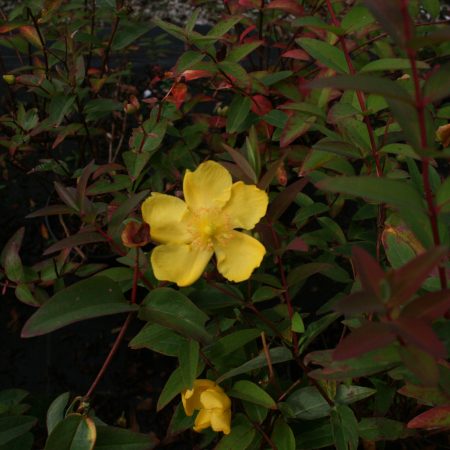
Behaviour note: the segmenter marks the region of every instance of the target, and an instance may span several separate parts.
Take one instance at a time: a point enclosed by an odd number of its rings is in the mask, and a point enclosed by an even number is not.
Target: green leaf
[[[286,147],[296,140],[299,137],[306,133],[316,120],[316,116],[305,115],[304,113],[300,113],[295,112],[288,119],[284,127],[280,137],[280,147],[282,148]]]
[[[46,419],[47,429],[47,433],[50,435],[55,428],[64,418],[64,413],[69,401],[70,396],[70,392],[65,392],[57,397],[50,405],[47,412]]]
[[[297,38],[296,43],[300,46],[315,59],[327,67],[332,69],[340,73],[348,73],[349,71],[344,53],[336,47],[324,41],[310,38]]]
[[[162,120],[153,126],[145,125],[144,124],[145,134],[141,128],[137,128],[133,130],[132,136],[130,140],[130,148],[138,153],[143,152],[147,152],[152,155],[158,148],[162,142],[165,136],[167,130],[168,122],[167,120]]]
[[[323,179],[316,184],[319,188],[327,191],[343,193],[362,197],[378,203],[386,203],[398,208],[400,215],[426,247],[432,245],[432,239],[431,230],[424,202],[418,191],[410,184],[401,181],[369,176],[356,176],[354,177],[330,177]]]
[[[186,343],[186,339],[180,336],[175,332],[156,323],[147,323],[142,329],[129,343],[129,347],[134,349],[147,348],[153,351],[169,356],[178,356],[178,349]]]
[[[272,432],[271,439],[274,444],[278,450],[296,450],[296,442],[295,437],[292,430],[286,422],[280,417],[276,421]]]
[[[0,450],[32,450],[34,438],[32,433],[28,432],[10,441],[4,445],[0,445]]]
[[[137,153],[133,151],[127,151],[122,153],[122,157],[124,161],[130,176],[132,180],[136,180],[139,176],[149,160],[151,156],[150,152],[145,152]]]
[[[23,278],[23,268],[19,253],[23,240],[25,231],[25,227],[22,227],[14,233],[14,234],[8,241],[4,247],[1,253],[0,260],[1,264],[5,270],[7,276],[10,280],[15,281],[21,281]]]
[[[256,384],[250,381],[244,380],[240,380],[235,383],[232,388],[228,393],[228,395],[237,398],[256,404],[260,405],[269,409],[276,409],[277,407],[275,402],[268,393],[267,393],[260,387]]]
[[[226,33],[242,20],[243,16],[236,16],[223,20],[219,21],[217,24],[210,29],[207,35],[212,37],[216,37],[219,38],[226,34]]]
[[[204,327],[205,322],[208,320],[208,316],[198,308],[184,295],[180,292],[170,288],[156,288],[144,299],[139,312],[139,317],[144,320],[152,321],[160,325],[174,330],[186,337],[198,340],[202,342],[209,342],[211,337]]]
[[[252,52],[257,48],[262,45],[263,41],[253,41],[253,42],[241,44],[231,49],[226,58],[227,61],[238,62]]]
[[[29,416],[11,416],[7,417],[0,417],[0,445],[6,444],[29,431],[36,423],[37,419],[33,417]]]
[[[414,435],[415,433],[411,430],[407,429],[404,423],[394,420],[382,417],[371,417],[369,418],[363,418],[358,424],[358,432],[361,438],[370,441],[386,441],[403,439]]]
[[[252,442],[255,436],[256,432],[253,426],[246,417],[241,414],[238,414],[233,421],[230,434],[223,437],[215,448],[215,450],[243,450],[247,449]]]
[[[450,63],[448,63],[443,65],[428,78],[425,84],[424,91],[425,97],[428,102],[434,102],[445,98],[449,96],[450,90]]]
[[[312,420],[328,416],[330,413],[330,406],[316,387],[308,386],[297,390],[290,394],[285,403],[288,405],[290,417],[305,420]]]
[[[151,434],[145,434],[137,433],[127,429],[123,429],[114,427],[98,426],[97,429],[97,437],[95,446],[95,450],[150,450],[156,447],[158,443],[157,439]]]
[[[180,74],[186,70],[189,69],[197,63],[203,60],[204,54],[197,51],[190,50],[182,54],[182,55],[178,60],[176,66],[176,70],[177,74]]]
[[[221,383],[223,381],[234,376],[249,372],[253,370],[268,366],[268,362],[264,353],[263,353],[248,361],[242,365],[227,372],[221,376],[217,379],[217,383]],[[283,347],[277,347],[269,350],[269,355],[271,364],[275,364],[292,360],[292,354],[287,348]]]
[[[84,112],[86,113],[86,121],[93,121],[105,117],[109,115],[114,111],[121,111],[123,108],[123,104],[115,100],[106,98],[95,99],[89,100],[86,104],[84,108]]]
[[[301,316],[298,312],[295,312],[292,317],[292,321],[291,326],[292,331],[298,333],[304,333],[305,329],[304,323]]]
[[[96,428],[94,423],[91,419],[78,414],[70,414],[62,421],[57,424],[48,438],[44,450],[93,450],[96,439]]]
[[[372,61],[363,66],[360,70],[361,73],[367,72],[386,71],[405,70],[409,70],[411,67],[409,59],[403,58],[383,58],[378,60]],[[421,61],[416,61],[416,65],[418,69],[429,69],[429,64]]]
[[[144,23],[138,23],[135,21],[124,21],[122,20],[119,25],[119,29],[116,33],[112,42],[111,48],[116,51],[125,49],[139,38],[148,32],[150,29],[148,25]]]
[[[204,349],[204,352],[207,357],[211,359],[220,358],[224,357],[234,352],[239,349],[244,347],[247,343],[252,341],[259,337],[261,331],[257,329],[246,329],[242,330],[236,331],[228,335],[221,338],[220,339]]]
[[[371,388],[360,386],[340,384],[337,389],[335,398],[335,402],[345,404],[350,404],[364,399],[376,394],[377,390]]]
[[[413,104],[413,100],[409,93],[398,83],[388,79],[365,74],[363,75],[343,75],[332,77],[317,79],[309,83],[309,88],[315,88],[334,87],[339,89],[350,90],[359,90],[365,92],[377,94],[381,95],[387,98],[396,99],[406,103]]]
[[[192,389],[194,381],[196,377],[199,360],[199,345],[197,341],[191,339],[184,342],[179,346],[178,357],[183,381],[185,388]]]
[[[67,288],[60,291],[51,298],[37,311],[31,316],[25,324],[22,330],[21,336],[25,338],[42,335],[76,322],[92,318],[126,312],[130,312],[136,310],[137,306],[129,304],[124,297],[118,285],[112,279],[104,277],[97,276],[95,277],[81,281]]]
[[[235,133],[247,117],[250,111],[251,105],[251,99],[248,97],[244,97],[236,95],[233,99],[228,110],[226,129],[228,133]]]
[[[324,367],[324,369],[313,369],[308,375],[316,379],[335,380],[345,380],[349,378],[357,378],[383,372],[391,369],[400,363],[400,357],[399,352],[396,346],[393,344],[388,347],[371,351],[361,355],[357,358],[353,358],[342,361],[336,361],[332,359],[332,350],[327,350],[309,353],[306,357],[305,363],[313,362]]]
[[[303,431],[296,436],[297,449],[302,450],[309,450],[320,449],[326,447],[332,446],[334,441],[331,426],[329,423],[321,424],[317,424],[311,423],[308,427],[307,431]]]
[[[331,410],[330,420],[334,442],[337,450],[357,450],[359,438],[357,429],[358,423],[353,411],[347,406],[343,405],[338,405]]]
[[[404,157],[409,157],[415,159],[420,160],[421,158],[414,150],[411,145],[400,143],[394,143],[388,144],[377,150],[381,153],[389,153],[397,155]]]

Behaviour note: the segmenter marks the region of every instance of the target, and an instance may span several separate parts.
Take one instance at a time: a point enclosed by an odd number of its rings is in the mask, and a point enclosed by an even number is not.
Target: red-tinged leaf
[[[102,176],[103,174],[108,173],[125,170],[125,166],[115,163],[108,163],[110,164],[105,164],[98,167],[96,171],[93,173],[92,178],[95,180]]]
[[[246,8],[259,8],[260,4],[260,1],[258,0],[239,0],[239,5]]]
[[[282,215],[295,199],[297,195],[304,187],[308,181],[307,179],[300,179],[293,183],[288,186],[285,190],[278,194],[274,201],[270,204],[267,216],[270,222],[274,222]]]
[[[13,30],[18,28],[24,24],[9,22],[11,23],[2,24],[4,25],[0,26],[0,34],[8,33],[9,32]]]
[[[69,136],[77,135],[75,134],[84,127],[83,126],[83,125],[79,123],[72,123],[68,125],[63,127],[59,127],[58,130],[60,130],[56,137],[56,138],[52,145],[52,149],[54,149],[60,144]]]
[[[263,116],[269,112],[273,109],[272,103],[264,96],[259,94],[252,96],[251,111],[253,112],[259,116]]]
[[[256,29],[256,25],[251,25],[245,29],[240,35],[239,38],[239,42],[242,43],[247,35],[251,33],[252,31]]]
[[[306,116],[305,114],[293,113],[289,118],[285,125],[281,134],[280,141],[280,147],[282,148],[286,147],[298,138],[307,132],[311,126],[316,120],[316,116]]]
[[[429,430],[438,429],[450,429],[450,405],[444,405],[442,406],[437,406],[417,416],[408,422],[407,427],[411,429],[425,429]]]
[[[333,309],[340,313],[349,314],[358,314],[378,312],[380,313],[384,311],[385,307],[381,301],[377,296],[372,293],[364,292],[355,292],[344,298],[338,300],[335,304]]]
[[[259,188],[264,190],[268,188],[273,179],[277,174],[279,170],[279,169],[283,164],[284,159],[285,159],[289,151],[289,148],[285,150],[285,151],[281,157],[281,158],[271,163],[266,172],[257,184]]]
[[[46,207],[45,207],[31,213],[26,216],[26,218],[33,218],[38,217],[55,215],[64,214],[71,214],[75,212],[75,210],[65,205],[51,205]]]
[[[100,242],[104,242],[106,239],[97,232],[80,232],[80,233],[70,236],[59,241],[48,248],[43,254],[46,255],[53,253],[66,248],[72,248],[76,246],[84,245],[92,243]]]
[[[45,77],[43,73],[39,75],[34,75],[28,74],[18,75],[15,80],[17,85],[21,85],[33,87],[37,87],[41,85],[42,81],[46,78]]]
[[[70,187],[66,187],[61,184],[57,182],[54,183],[55,189],[56,191],[61,200],[68,206],[76,211],[80,210],[77,204],[77,193],[76,189]]]
[[[402,317],[419,318],[432,322],[438,318],[444,316],[450,309],[450,289],[446,289],[442,291],[428,293],[410,302],[402,309],[401,314]]]
[[[435,405],[450,404],[450,396],[438,387],[433,387],[421,386],[408,383],[397,391],[397,392],[405,396],[410,397],[416,399],[418,403],[431,406]]]
[[[182,83],[178,83],[173,86],[171,93],[168,98],[167,96],[167,101],[168,101],[175,104],[177,109],[181,109],[180,108],[185,101],[188,92],[188,88],[186,84]]]
[[[180,76],[186,81],[190,81],[202,78],[208,78],[213,76],[214,75],[212,72],[205,70],[188,70],[190,69],[183,71]]]
[[[437,336],[430,325],[423,320],[413,318],[401,317],[390,323],[392,331],[393,331],[406,342],[420,349],[437,358],[447,358],[447,352],[444,345]]]
[[[29,26],[25,25],[27,26],[21,26],[19,29],[20,34],[30,43],[36,47],[42,49],[42,44],[38,33],[34,27],[33,26]]]
[[[82,171],[77,183],[77,202],[79,205],[81,215],[84,213],[84,201],[86,198],[86,191],[89,178],[97,168],[93,159]]]
[[[338,361],[357,357],[373,350],[379,349],[386,346],[395,340],[395,334],[392,332],[387,324],[376,322],[367,322],[347,336],[336,348],[333,352],[333,359]]]
[[[308,244],[300,237],[296,237],[288,244],[285,250],[290,250],[304,252],[308,252],[309,248]]]
[[[290,58],[303,61],[307,61],[311,60],[309,55],[306,51],[299,49],[295,49],[284,52],[281,56],[286,58]]]
[[[416,347],[409,345],[402,345],[400,348],[400,354],[404,364],[418,379],[422,385],[432,387],[438,386],[440,375],[439,368],[435,359],[430,355],[424,351]]]
[[[380,297],[380,283],[385,275],[377,262],[370,254],[360,247],[353,247],[352,252],[352,260],[364,290],[371,294],[375,295],[376,297]]]
[[[412,297],[412,296],[420,287],[432,271],[448,253],[447,247],[435,247],[419,255],[401,268],[389,274],[389,281],[391,288],[391,297],[388,302],[389,307],[395,307],[400,306]]]
[[[292,14],[296,16],[301,16],[304,14],[304,10],[302,6],[295,0],[273,0],[264,8],[269,9],[279,9],[287,13]]]
[[[223,143],[223,146],[233,159],[237,165],[252,184],[257,182],[257,177],[253,169],[248,162],[241,153],[240,153],[231,147]]]

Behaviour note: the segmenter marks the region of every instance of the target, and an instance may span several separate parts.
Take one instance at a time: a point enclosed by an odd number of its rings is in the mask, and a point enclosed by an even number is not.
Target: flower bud
[[[148,224],[144,223],[140,223],[133,221],[129,221],[125,226],[122,232],[121,236],[122,242],[126,247],[130,248],[134,248],[141,247],[147,245],[150,241],[150,228]]]
[[[139,111],[140,105],[140,104],[136,96],[132,95],[131,95],[128,102],[125,102],[124,106],[124,110],[126,114],[133,114]]]
[[[450,123],[439,127],[436,132],[436,137],[439,142],[442,142],[443,147],[447,147],[450,146]]]

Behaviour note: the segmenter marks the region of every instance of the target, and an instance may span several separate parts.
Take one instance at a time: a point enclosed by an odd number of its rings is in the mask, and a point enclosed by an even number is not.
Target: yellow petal
[[[220,387],[216,386],[216,383],[210,380],[206,379],[199,379],[194,381],[193,388],[184,390],[181,395],[184,409],[187,416],[192,416],[194,410],[198,410],[202,408],[202,405],[200,401],[200,397],[201,393],[210,388],[221,389]]]
[[[210,414],[210,421],[212,429],[217,432],[221,431],[225,434],[229,434],[231,430],[230,426],[231,420],[231,409],[223,410],[218,409],[216,410],[212,410]]]
[[[199,432],[211,426],[211,412],[212,411],[208,410],[201,409],[196,417],[193,429],[194,431]]]
[[[183,183],[183,187],[185,200],[189,208],[193,211],[197,211],[207,209],[221,209],[227,202],[230,198],[231,193],[232,179],[230,174],[223,166],[213,161],[209,161],[200,164],[194,172],[186,171]]]
[[[157,246],[153,251],[151,257],[151,262],[155,277],[159,280],[175,282],[180,287],[193,284],[203,273],[212,255],[212,250],[206,250],[186,244],[169,244]]]
[[[157,193],[153,193],[150,197],[145,200],[142,205],[142,215],[145,222],[149,224],[150,228],[150,236],[156,242],[164,244],[173,243],[189,243],[192,237],[188,230],[187,223],[190,214],[187,207],[186,203],[182,200],[176,197]]]
[[[220,273],[230,281],[239,282],[249,279],[255,268],[259,267],[265,254],[265,248],[261,243],[252,237],[240,232],[234,231],[230,231],[230,238],[223,242],[214,242],[214,248],[217,259],[217,266]]]
[[[208,389],[202,392],[200,396],[200,402],[202,406],[202,409],[220,409],[224,410],[226,409],[230,409],[231,405],[230,398],[221,390],[212,389]]]
[[[258,188],[254,185],[247,185],[242,182],[232,184],[231,195],[230,199],[223,209],[224,213],[228,215],[233,228],[242,228],[248,230],[252,229],[266,213],[268,202],[268,197],[265,191]]]

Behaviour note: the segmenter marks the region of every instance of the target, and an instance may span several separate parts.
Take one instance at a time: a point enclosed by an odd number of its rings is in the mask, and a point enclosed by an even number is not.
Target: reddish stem
[[[283,294],[288,310],[289,317],[292,323],[294,312],[291,298],[289,292],[288,285],[285,273],[284,267],[281,256],[277,254],[275,257],[279,268],[283,289],[284,290]],[[271,232],[275,245],[275,249],[278,250],[280,249],[280,244],[279,240],[272,223],[269,222]],[[293,351],[295,358],[298,353],[298,337],[296,333],[292,331],[293,341]]]
[[[126,254],[120,247],[113,239],[111,236],[110,236],[99,227],[96,227],[96,231],[105,238],[110,246],[121,256],[125,256]],[[138,276],[149,289],[153,289],[153,285],[152,284],[139,269],[137,269],[138,272]]]
[[[89,399],[92,395],[97,386],[110,364],[130,324],[134,313],[130,312],[127,317],[119,332],[109,353],[96,377],[94,381],[84,397],[85,400]]]
[[[420,79],[416,63],[416,50],[408,45],[413,36],[413,32],[408,9],[408,0],[401,0],[401,10],[403,19],[405,42],[406,40],[406,51],[411,67],[411,71],[415,94],[415,104],[418,116],[420,135],[420,143],[422,150],[427,150],[427,139],[425,115],[425,100],[420,85]],[[430,157],[422,157],[422,176],[426,201],[427,203],[434,244],[438,247],[441,243],[438,226],[437,211],[434,201],[433,194],[429,177]],[[447,289],[446,273],[443,266],[438,267],[441,289]]]

